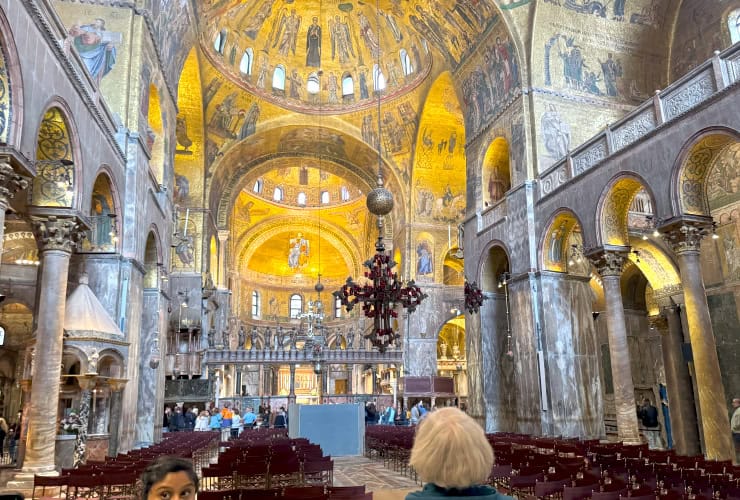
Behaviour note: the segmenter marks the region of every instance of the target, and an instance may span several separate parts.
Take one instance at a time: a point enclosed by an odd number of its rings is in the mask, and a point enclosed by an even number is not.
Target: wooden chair
[[[54,495],[58,495],[60,497],[66,497],[66,491],[68,483],[68,476],[44,476],[34,475],[34,484],[32,494],[32,498],[37,498],[37,488],[41,488],[40,496],[46,496],[46,492],[47,488],[51,490]]]
[[[587,485],[568,487],[570,486],[565,486],[563,492],[563,500],[580,500],[584,499],[591,498],[594,491],[594,489],[598,489],[598,484],[587,484]]]
[[[242,495],[240,490],[236,489],[231,490],[213,491],[203,491],[198,493],[198,500],[240,500]]]

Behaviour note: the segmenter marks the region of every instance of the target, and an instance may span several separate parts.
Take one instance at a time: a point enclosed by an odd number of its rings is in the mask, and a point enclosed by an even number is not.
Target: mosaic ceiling
[[[495,9],[489,2],[464,2],[448,0],[381,0],[377,10],[375,2],[330,0],[273,1],[251,0],[213,0],[198,3],[197,13],[202,51],[210,62],[235,84],[255,95],[294,111],[340,113],[373,107],[377,90],[381,90],[384,98],[392,98],[406,93],[420,84],[429,73],[435,58],[445,62],[444,67],[454,70],[474,51],[477,43],[499,19]]]

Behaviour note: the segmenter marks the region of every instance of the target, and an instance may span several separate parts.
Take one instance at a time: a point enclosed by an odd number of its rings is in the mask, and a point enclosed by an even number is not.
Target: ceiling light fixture
[[[376,145],[378,158],[377,185],[367,196],[366,203],[369,212],[377,216],[378,237],[375,246],[376,254],[363,264],[367,269],[363,275],[372,283],[363,285],[357,284],[350,276],[342,288],[332,293],[350,313],[357,303],[362,303],[362,309],[365,316],[374,320],[374,328],[365,336],[376,349],[383,353],[400,336],[395,332],[392,320],[398,317],[398,313],[396,309],[399,305],[410,313],[414,312],[416,308],[427,296],[411,279],[405,287],[393,269],[397,264],[390,255],[386,254],[384,240],[384,219],[394,208],[393,194],[384,186],[382,158],[381,98],[382,90],[379,85],[374,85],[376,89],[378,132]],[[380,13],[379,0],[376,0],[376,20],[378,32],[378,44],[382,39],[380,32]],[[378,47],[376,62],[377,71],[373,71],[374,79],[380,76],[380,47]]]

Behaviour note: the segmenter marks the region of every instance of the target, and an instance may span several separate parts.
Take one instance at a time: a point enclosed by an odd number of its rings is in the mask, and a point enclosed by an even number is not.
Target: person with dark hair
[[[179,457],[166,456],[159,458],[147,467],[141,476],[142,488],[141,500],[158,500],[162,499],[173,500],[195,500],[199,487],[199,481],[196,473],[190,461]]]

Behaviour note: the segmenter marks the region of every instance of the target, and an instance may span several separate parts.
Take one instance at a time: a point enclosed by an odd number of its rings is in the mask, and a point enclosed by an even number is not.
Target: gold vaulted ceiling
[[[489,2],[462,2],[451,0],[381,0],[377,11],[375,2],[330,0],[211,0],[196,2],[201,44],[205,57],[234,84],[251,93],[288,109],[306,112],[318,112],[338,113],[354,111],[374,106],[373,87],[378,75],[375,66],[378,62],[386,88],[382,98],[390,99],[414,89],[428,76],[434,59],[442,61],[445,68],[455,70],[473,50],[482,36],[498,19],[495,9]],[[275,89],[272,83],[276,68],[283,68],[285,76],[285,90]],[[318,82],[318,91],[309,91],[309,79]]]

